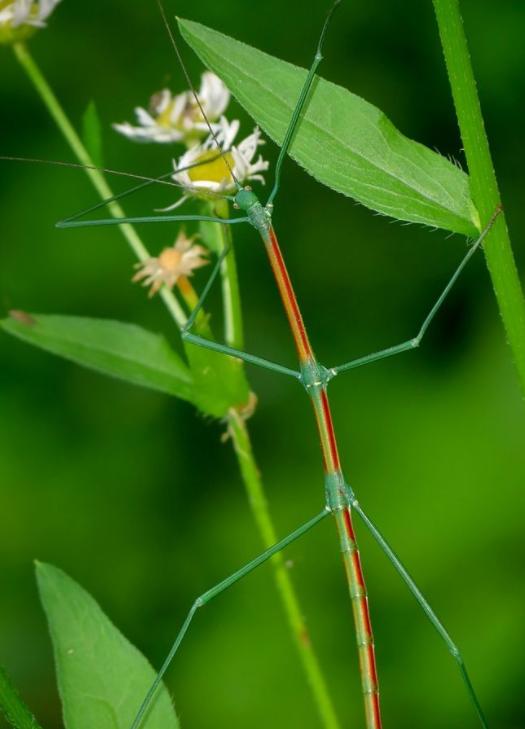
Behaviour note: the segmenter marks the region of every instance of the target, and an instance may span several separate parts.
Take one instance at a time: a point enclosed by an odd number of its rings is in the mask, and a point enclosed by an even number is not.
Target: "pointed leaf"
[[[155,676],[155,671],[143,656],[115,627],[90,595],[62,571],[50,565],[37,563],[36,572],[40,595],[47,617],[53,644],[58,683],[66,729],[129,729],[141,703]],[[151,709],[140,729],[178,729],[179,724],[167,691],[162,686]]]
[[[401,134],[378,108],[343,88],[319,78],[290,150],[290,155],[317,180],[380,213],[395,218],[442,228],[475,237],[479,228],[479,217],[470,196],[468,176],[444,157]],[[240,103],[271,138],[281,144],[307,71],[269,55],[200,24],[186,20],[179,20],[180,32],[206,66],[219,75]]]
[[[0,715],[3,715],[8,723],[15,729],[41,729],[36,719],[20,697],[18,693],[4,669],[0,665]]]
[[[102,127],[95,103],[92,99],[88,105],[82,117],[82,136],[84,144],[94,164],[100,167],[103,166]]]
[[[151,388],[190,401],[194,399],[194,383],[190,371],[161,335],[155,334],[135,325],[116,321],[68,316],[29,314],[13,310],[9,318],[0,321],[0,326],[7,332],[27,342],[89,368],[134,384]]]

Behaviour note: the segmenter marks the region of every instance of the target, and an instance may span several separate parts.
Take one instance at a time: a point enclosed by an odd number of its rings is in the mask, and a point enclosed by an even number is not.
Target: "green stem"
[[[94,163],[73,126],[61,106],[54,93],[28,51],[26,45],[17,42],[13,47],[16,58],[26,73],[70,147],[80,164],[93,166]],[[150,257],[149,252],[134,228],[128,224],[123,224],[118,227],[138,259],[142,261]],[[186,321],[185,313],[171,291],[165,287],[159,292],[173,318],[179,327],[183,326]],[[111,198],[113,194],[103,175],[100,171],[92,169],[85,169],[86,174],[102,199]],[[110,213],[114,218],[123,218],[125,214],[121,206],[113,200],[107,206]]]
[[[16,690],[12,684],[4,670],[0,666],[0,712],[4,714],[5,718],[14,729],[41,729],[39,724],[28,708],[20,698]]]
[[[472,197],[480,215],[481,229],[485,226],[501,201],[485,129],[473,71],[459,6],[459,0],[433,0],[437,21],[469,172]],[[500,214],[487,238],[484,247],[488,267],[505,329],[519,375],[522,388],[525,394],[525,302],[512,251],[504,214]]]
[[[324,676],[313,648],[296,593],[288,572],[285,566],[282,554],[278,553],[272,557],[275,581],[299,655],[303,665],[323,726],[329,729],[339,729],[339,724]],[[275,544],[278,540],[269,510],[260,474],[255,461],[245,421],[233,408],[228,415],[229,431],[231,435],[252,513],[255,520],[265,548]]]
[[[220,252],[229,247],[232,252],[225,258],[221,268],[222,294],[224,317],[224,324],[225,342],[230,346],[242,350],[244,345],[242,314],[240,302],[240,295],[237,271],[236,260],[233,249],[233,240],[230,226],[217,224],[220,243]],[[226,198],[212,203],[212,213],[226,219],[230,217],[229,204]]]

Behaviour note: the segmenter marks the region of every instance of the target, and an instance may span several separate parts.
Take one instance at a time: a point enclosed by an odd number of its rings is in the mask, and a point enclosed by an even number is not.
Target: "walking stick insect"
[[[138,711],[132,729],[138,729],[153,700],[164,675],[172,661],[197,611],[272,556],[303,535],[328,516],[333,516],[337,526],[354,615],[367,729],[378,729],[382,726],[374,645],[365,584],[352,521],[352,511],[358,515],[404,581],[454,658],[482,727],[488,726],[459,650],[389,545],[361,506],[353,490],[343,476],[327,393],[328,385],[333,378],[351,369],[417,348],[462,271],[483,241],[496,217],[497,211],[474,245],[468,251],[428,313],[416,335],[407,341],[333,367],[325,367],[318,362],[312,348],[272,222],[273,207],[279,191],[283,161],[299,128],[322,57],[322,49],[331,18],[340,0],[336,0],[325,21],[313,60],[289,123],[276,164],[274,183],[267,201],[263,205],[251,188],[240,185],[226,156],[222,157],[237,191],[233,196],[226,196],[240,212],[239,217],[226,219],[197,215],[164,215],[94,220],[79,220],[87,210],[60,222],[59,227],[68,228],[139,223],[200,221],[221,223],[226,225],[247,223],[256,229],[262,239],[284,307],[299,358],[299,369],[294,370],[256,355],[206,339],[193,331],[198,316],[223,263],[229,253],[228,247],[218,257],[211,275],[181,335],[186,341],[270,370],[294,379],[303,386],[312,404],[320,439],[324,470],[325,505],[322,511],[224,580],[202,594],[195,600],[155,681]],[[177,45],[163,13],[177,55],[181,61]],[[201,108],[212,137],[217,141],[215,133]],[[217,154],[223,154],[217,142]],[[196,103],[200,106],[198,96],[194,93]]]

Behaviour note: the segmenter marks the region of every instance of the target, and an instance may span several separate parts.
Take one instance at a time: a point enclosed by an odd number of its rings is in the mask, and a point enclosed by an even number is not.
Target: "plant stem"
[[[458,0],[433,0],[442,45],[469,172],[472,197],[480,215],[481,229],[486,224],[500,203],[500,196],[486,133]],[[513,353],[523,392],[525,393],[525,302],[512,251],[504,214],[500,214],[484,245],[485,255],[508,341]]]
[[[298,599],[280,553],[272,558],[277,586],[322,722],[325,729],[339,729],[339,725],[318,660],[310,643],[308,632],[302,617]],[[277,540],[260,477],[254,458],[245,421],[233,408],[228,415],[229,429],[251,508],[265,547],[273,545]],[[19,43],[14,46],[15,54],[79,162],[85,165],[93,165],[93,161],[46,80],[23,44]],[[227,344],[242,349],[243,343],[241,307],[235,259],[233,252],[225,261],[222,272]],[[149,259],[149,253],[134,228],[128,224],[121,224],[119,228],[139,260]],[[187,318],[177,299],[169,289],[163,287],[160,292],[165,304],[179,328],[186,324]],[[112,192],[103,175],[98,170],[86,169],[86,173],[102,199],[112,197]],[[186,278],[180,290],[189,307],[195,306],[198,299],[192,286]],[[232,245],[231,234],[228,226],[218,225],[221,248]],[[107,205],[111,215],[116,218],[124,217],[124,211],[118,203],[114,201]],[[216,212],[219,217],[228,217],[226,208],[218,206]],[[16,729],[40,729],[36,724],[30,728],[27,724]]]
[[[240,295],[237,272],[236,259],[234,254],[231,226],[217,224],[221,242],[221,251],[227,248],[231,248],[231,253],[227,255],[222,264],[221,272],[223,303],[225,326],[225,342],[230,346],[242,350],[244,345],[242,314],[240,303]],[[229,218],[230,214],[228,201],[225,199],[214,202],[214,212],[218,217]]]
[[[296,646],[300,656],[323,726],[329,729],[339,729],[339,724],[326,682],[310,640],[308,630],[302,615],[300,605],[282,555],[278,553],[271,558],[274,569],[274,576],[276,584]],[[237,411],[232,409],[228,416],[228,424],[236,455],[238,460],[251,510],[266,549],[276,543],[278,539],[270,514],[260,474],[255,461],[250,440],[245,421]]]
[[[14,729],[41,729],[39,724],[28,708],[21,699],[4,670],[0,666],[0,710]]]
[[[76,131],[62,108],[57,98],[24,44],[18,43],[13,46],[15,56],[28,76],[80,164],[93,166],[94,163]],[[150,257],[149,252],[134,228],[128,224],[123,224],[118,227],[138,259],[142,261]],[[172,292],[164,286],[160,293],[171,315],[179,327],[183,326],[186,321],[186,315]],[[86,168],[85,172],[102,199],[111,198],[113,194],[103,175],[100,171]],[[115,200],[107,204],[109,212],[115,218],[126,217],[123,209]]]

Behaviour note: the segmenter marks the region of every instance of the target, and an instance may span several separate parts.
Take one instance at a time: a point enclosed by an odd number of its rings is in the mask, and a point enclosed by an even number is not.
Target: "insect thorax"
[[[271,219],[271,212],[263,206],[256,195],[249,189],[244,188],[238,191],[235,197],[235,202],[239,209],[243,210],[247,215],[251,224],[255,227],[265,239],[268,235]]]

